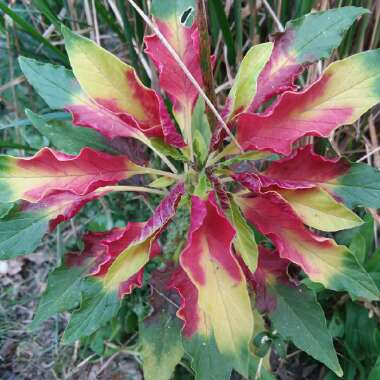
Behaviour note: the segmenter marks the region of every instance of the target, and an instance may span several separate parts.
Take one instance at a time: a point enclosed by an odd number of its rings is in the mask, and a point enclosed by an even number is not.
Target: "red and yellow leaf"
[[[275,178],[263,176],[257,173],[239,173],[232,176],[239,182],[249,189],[254,192],[261,192],[262,188],[273,189],[287,201],[304,224],[322,231],[332,232],[352,228],[360,225],[364,222],[359,217],[342,203],[336,199],[320,186],[312,187],[288,189],[289,183],[279,181],[278,185]],[[281,189],[284,185],[285,189]]]
[[[237,139],[245,150],[268,150],[287,155],[291,153],[293,143],[303,136],[310,135],[328,137],[330,133],[340,126],[353,123],[365,112],[380,101],[380,68],[378,64],[380,57],[380,49],[357,54],[343,60],[335,62],[328,67],[321,78],[307,89],[301,92],[288,92],[284,93],[276,106],[268,114],[260,115],[245,113],[238,117]]]
[[[113,184],[139,173],[144,173],[144,168],[137,165],[124,156],[114,156],[104,153],[95,151],[89,148],[84,148],[78,156],[69,155],[55,151],[49,148],[43,148],[34,157],[20,158],[8,156],[0,156],[0,185],[1,193],[0,202],[12,202],[20,199],[32,202],[38,202],[50,193],[59,191],[68,192],[78,195],[85,195],[104,185]]]
[[[137,223],[131,222],[124,228],[118,228],[105,232],[88,233],[83,239],[85,246],[84,250],[80,255],[76,254],[72,254],[67,257],[67,265],[70,266],[87,266],[89,275],[102,279],[106,277],[109,269],[120,254],[124,251],[140,237],[145,223]],[[119,283],[118,293],[120,297],[131,292],[136,287],[142,287],[143,267],[129,277],[126,275],[125,280]],[[161,251],[157,242],[152,242],[152,246],[148,250],[150,257],[156,256]],[[132,271],[135,262],[131,260],[129,263]]]
[[[328,159],[313,152],[312,146],[308,146],[297,151],[291,156],[278,161],[272,162],[268,169],[259,175],[261,185],[264,187],[276,186],[284,189],[301,189],[310,188],[318,186],[332,194],[336,199],[344,201],[350,208],[358,205],[376,208],[380,207],[380,171],[368,165],[359,163],[352,163],[343,158],[339,159]]]
[[[274,191],[270,191],[252,196],[241,196],[235,198],[247,219],[257,227],[259,231],[270,238],[276,246],[281,257],[287,259],[300,266],[313,281],[322,283],[326,287],[338,291],[347,291],[354,297],[362,297],[370,299],[379,299],[379,292],[370,276],[365,271],[351,252],[346,247],[336,244],[334,240],[321,237],[308,230],[286,201]]]
[[[0,259],[9,259],[17,256],[31,253],[38,245],[43,237],[47,232],[52,231],[60,222],[70,219],[88,202],[108,193],[108,191],[103,189],[98,189],[97,191],[81,196],[68,192],[53,193],[43,198],[40,202],[36,203],[23,202],[19,205],[11,210],[5,217],[0,220]]]
[[[158,68],[160,85],[161,89],[167,93],[173,104],[173,112],[179,125],[183,135],[187,138],[191,132],[191,122],[192,112],[199,93],[194,86],[189,80],[174,58],[156,35],[145,37],[146,47],[146,51]],[[201,84],[202,78],[200,67],[199,48],[199,38],[198,31],[195,25],[190,26],[183,22],[182,18],[186,11],[194,10],[194,1],[180,1],[178,0],[167,2],[159,0],[152,3],[152,12],[155,17],[156,24],[160,31],[176,52],[196,80]]]
[[[52,109],[64,109],[72,113],[74,125],[82,126],[95,129],[105,136],[111,139],[118,137],[132,137],[146,143],[147,139],[143,131],[136,127],[136,123],[130,118],[125,115],[120,115],[113,113],[113,111],[98,104],[83,91],[71,71],[64,68],[65,67],[40,62],[24,57],[20,57],[19,61],[21,69],[30,83]],[[184,143],[182,138],[176,131],[162,102],[159,97],[160,115],[162,119],[162,135],[167,143],[178,147],[182,147]]]
[[[248,346],[253,332],[253,319],[248,292],[244,275],[236,259],[232,253],[231,247],[235,235],[235,231],[228,220],[221,212],[216,204],[215,197],[212,192],[206,201],[193,195],[192,199],[191,220],[187,244],[180,256],[180,262],[181,266],[198,291],[197,306],[189,305],[192,309],[199,310],[194,316],[196,320],[186,321],[185,330],[185,335],[189,337],[196,334],[207,341],[214,337],[218,350],[226,359],[230,361],[231,365],[242,373],[247,373],[249,352]]]
[[[356,227],[363,224],[363,220],[352,211],[336,200],[326,191],[319,187],[308,189],[276,190],[291,206],[303,223],[309,226],[322,231],[333,232]]]
[[[136,287],[136,281],[141,286],[142,273],[141,271],[148,261],[151,254],[153,244],[156,240],[158,236],[175,214],[178,203],[184,193],[184,185],[180,184],[173,188],[167,197],[162,201],[148,221],[142,225],[140,224],[136,227],[138,230],[133,238],[129,240],[127,232],[125,241],[121,240],[113,242],[110,253],[112,260],[108,261],[105,269],[99,273],[102,277],[102,281],[104,288],[108,291],[118,289],[119,295],[129,294],[135,285]]]
[[[287,274],[288,261],[280,258],[276,252],[261,247],[260,252],[258,268],[256,272],[250,276],[256,292],[256,306],[262,311],[267,313],[275,329],[283,336],[290,340],[298,347],[316,359],[322,362],[339,376],[343,374],[333,344],[332,337],[328,329],[322,307],[317,301],[314,293],[303,286],[297,286],[291,282]]]
[[[163,229],[175,214],[178,203],[185,191],[183,184],[178,184],[160,204],[147,222],[131,224],[123,231],[121,237],[117,230],[105,235],[93,235],[91,239],[95,246],[95,257],[100,243],[100,258],[95,261],[93,276],[87,277],[82,296],[82,302],[80,308],[74,312],[64,335],[65,342],[72,342],[82,336],[87,336],[91,334],[98,328],[111,319],[119,311],[121,297],[129,293],[136,287],[141,287],[144,267],[156,250],[156,240]]]
[[[276,284],[287,286],[291,285],[291,283],[287,272],[290,261],[280,257],[276,251],[273,251],[264,247],[260,246],[259,251],[257,270],[253,273],[249,271],[245,271],[249,280],[253,286],[255,291],[255,306],[263,313],[268,313],[276,309],[277,303],[276,295],[268,288]]]
[[[191,365],[195,372],[198,380],[229,380],[234,364],[222,353],[218,349],[213,331],[208,321],[207,315],[200,308],[198,300],[198,290],[182,268],[178,267],[171,280],[170,287],[177,289],[182,301],[177,316],[184,321],[182,333],[185,351],[191,356],[192,360]]]
[[[249,108],[251,112],[256,111],[258,107],[275,95],[285,91],[295,89],[294,80],[302,73],[305,66],[322,58],[326,58],[330,56],[333,48],[338,47],[343,37],[345,32],[355,20],[357,17],[369,12],[366,9],[357,7],[345,7],[332,9],[324,12],[312,13],[287,23],[285,32],[280,34],[275,40],[275,45],[270,60],[260,75],[258,83],[257,94]]]
[[[162,99],[155,91],[144,86],[138,78],[133,68],[120,60],[115,56],[88,39],[73,33],[68,28],[62,28],[65,39],[65,43],[74,74],[83,90],[95,103],[83,102],[75,102],[65,107],[72,112],[76,123],[82,125],[90,125],[110,137],[120,136],[141,138],[141,134],[150,137],[162,137],[170,144],[177,146],[183,146],[183,142],[171,121]]]

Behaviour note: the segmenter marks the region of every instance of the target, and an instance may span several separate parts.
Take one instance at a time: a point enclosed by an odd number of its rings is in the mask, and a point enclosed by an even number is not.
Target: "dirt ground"
[[[137,362],[128,355],[121,352],[116,353],[108,358],[100,358],[95,354],[88,354],[84,356],[78,344],[73,346],[63,346],[59,343],[61,334],[67,321],[67,316],[58,316],[45,322],[35,331],[29,331],[28,326],[32,319],[38,303],[39,296],[44,289],[48,272],[55,264],[55,258],[43,251],[8,262],[0,262],[0,380],[85,380],[105,379],[110,380],[143,380]]]

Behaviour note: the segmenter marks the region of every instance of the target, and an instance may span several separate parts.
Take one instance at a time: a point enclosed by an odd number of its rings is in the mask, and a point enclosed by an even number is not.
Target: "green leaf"
[[[172,178],[166,177],[160,177],[158,178],[149,184],[149,187],[156,188],[165,188],[174,184],[176,180]]]
[[[159,311],[155,310],[152,315],[142,322],[140,326],[140,340],[142,347],[141,353],[143,361],[144,378],[147,380],[168,380],[170,379],[175,367],[181,359],[184,353],[182,342],[181,329],[181,323],[177,318],[174,311],[163,309]]]
[[[233,225],[236,231],[236,235],[234,240],[234,244],[236,251],[240,254],[248,268],[253,274],[256,270],[258,258],[258,249],[254,233],[242,214],[239,208],[232,199],[230,202],[230,212]]]
[[[5,218],[0,220],[0,259],[11,259],[17,256],[32,253],[38,245],[42,238],[48,230],[49,220],[49,216],[42,212],[25,212],[16,208],[7,214]]]
[[[211,185],[209,180],[207,176],[203,170],[199,175],[198,178],[198,182],[195,187],[193,193],[195,195],[199,197],[204,199],[207,195],[210,189],[211,189]]]
[[[89,147],[94,149],[111,153],[116,153],[116,151],[110,147],[107,139],[93,129],[81,127],[74,127],[69,121],[53,122],[49,123],[42,117],[29,110],[26,110],[26,115],[39,132],[44,136],[49,139],[52,144],[58,149],[68,154],[77,154],[85,147]]]
[[[355,235],[350,244],[349,249],[355,256],[360,264],[364,265],[365,260],[366,256],[366,243],[365,238],[360,234],[356,234],[358,235]]]
[[[352,163],[349,171],[342,176],[336,184],[332,183],[326,186],[331,189],[335,195],[342,199],[347,206],[351,208],[358,206],[365,206],[371,208],[380,208],[380,170],[377,169],[369,165],[360,163]]]
[[[316,359],[320,361],[335,372],[339,377],[343,374],[336,355],[331,337],[327,328],[325,317],[322,309],[313,292],[303,287],[290,287],[279,284],[271,287],[272,292],[276,293],[277,301],[277,306],[275,310],[270,313],[270,317],[276,330],[283,336],[292,340],[295,345]]]
[[[192,17],[190,16],[194,15],[195,9],[195,0],[153,0],[151,10],[152,14],[158,19],[165,20],[169,19],[174,16],[180,18],[181,23],[185,23],[187,26],[191,26]],[[187,16],[186,20],[182,19],[185,13]],[[189,15],[186,14],[189,13]]]
[[[87,271],[88,267],[71,267],[69,268],[63,265],[49,274],[47,287],[41,298],[35,315],[29,329],[34,329],[43,321],[61,312],[73,309],[80,301],[80,293],[81,283],[83,279],[83,274]]]
[[[247,52],[242,61],[235,79],[234,84],[229,94],[229,98],[232,103],[230,113],[231,116],[238,112],[243,112],[251,103],[256,94],[257,86],[257,81],[260,74],[270,57],[273,49],[273,43],[269,42],[254,46]]]
[[[185,351],[192,357],[191,366],[196,375],[195,380],[229,380],[232,369],[231,363],[222,356],[219,352],[216,345],[215,339],[213,336],[209,339],[207,345],[203,340],[205,339],[196,334],[191,340],[184,339],[184,343]]]
[[[66,69],[62,66],[44,63],[24,57],[19,57],[19,63],[22,71],[29,82],[48,105],[51,109],[63,109],[67,105],[72,103],[72,99],[83,95],[82,91],[71,70]]]
[[[149,299],[152,310],[149,316],[142,321],[139,328],[140,336],[140,343],[142,347],[141,354],[143,361],[144,378],[147,380],[168,380],[172,377],[172,373],[184,354],[184,349],[182,343],[182,336],[181,332],[182,324],[176,315],[177,308],[176,305],[178,295],[176,291],[167,288],[173,275],[175,267],[169,262],[164,270],[157,269],[152,275],[150,279],[150,283],[152,287],[152,292]]]
[[[192,127],[194,150],[199,161],[203,164],[208,156],[210,140],[211,140],[211,131],[205,112],[205,103],[203,99],[199,97],[192,114]]]
[[[80,308],[73,313],[71,317],[68,325],[64,332],[63,339],[63,344],[71,344],[82,337],[91,335],[96,330],[114,317],[117,313],[120,307],[120,300],[116,290],[110,290],[104,289],[102,283],[98,280],[94,278],[88,278],[83,282],[84,288],[82,294],[82,299]]]
[[[379,357],[376,362],[374,366],[371,370],[369,374],[368,380],[376,380],[380,379],[380,357]]]
[[[374,247],[374,221],[370,213],[366,213],[363,219],[364,223],[357,227],[345,231],[341,231],[336,234],[335,239],[338,243],[343,245],[350,246],[350,250],[352,250],[356,257],[357,249],[361,250],[360,257],[367,256],[372,254]],[[371,265],[367,268],[367,262],[364,267],[368,270],[373,270],[370,269]],[[359,241],[363,244],[360,247]],[[363,261],[359,260],[362,265]],[[351,248],[351,243],[353,245]]]
[[[5,217],[7,216],[14,206],[14,204],[12,203],[0,203],[0,219]]]
[[[45,0],[33,0],[33,5],[37,7],[44,16],[54,25],[57,32],[60,32],[61,22],[54,13],[54,12],[49,6],[48,2]]]
[[[225,13],[223,1],[219,0],[210,0],[210,4],[213,8],[215,12],[220,25],[225,43],[226,43],[228,56],[228,61],[231,65],[235,64],[236,52],[234,42],[230,28],[228,20]]]
[[[150,138],[150,141],[153,147],[160,152],[165,155],[173,158],[176,160],[185,161],[189,160],[181,153],[181,151],[165,143],[162,139],[158,138]]]
[[[360,363],[361,360],[365,360],[368,354],[372,356],[376,356],[380,354],[380,349],[378,339],[379,332],[378,329],[378,324],[375,318],[369,316],[368,310],[361,305],[350,301],[345,303],[345,316],[344,329],[345,327],[344,339],[345,347],[349,356]]]
[[[240,154],[240,150],[238,148],[234,143],[230,143],[218,154],[210,161],[213,163],[217,163],[221,166],[229,166],[242,161],[256,160],[260,160],[264,159],[271,160],[277,156],[269,152],[251,151],[246,152]],[[226,156],[232,156],[234,157],[221,162],[217,162]]]
[[[326,58],[330,56],[333,49],[339,45],[345,32],[351,25],[356,18],[364,14],[369,13],[368,9],[357,7],[348,6],[346,7],[336,8],[322,12],[311,13],[307,15],[294,20],[289,21],[286,25],[286,30],[290,36],[294,35],[294,40],[290,42],[293,55],[296,62],[301,63],[314,61],[316,59]]]

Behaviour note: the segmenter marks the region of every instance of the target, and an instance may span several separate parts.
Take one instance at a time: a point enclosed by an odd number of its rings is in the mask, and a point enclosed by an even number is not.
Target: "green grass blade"
[[[0,9],[5,13],[18,25],[33,38],[41,43],[53,52],[64,64],[68,66],[69,64],[67,56],[63,52],[53,45],[45,38],[34,28],[25,20],[0,0]]]
[[[210,3],[214,9],[218,19],[223,35],[225,42],[227,46],[228,56],[228,60],[231,65],[235,63],[236,52],[232,35],[224,9],[222,2],[219,0],[210,0]]]
[[[235,41],[236,51],[236,61],[237,63],[241,62],[242,58],[243,36],[243,29],[241,15],[242,8],[241,3],[240,1],[234,1],[233,7],[233,11],[235,24],[235,29],[236,37]]]
[[[44,0],[33,0],[32,2],[33,4],[42,14],[44,16],[54,25],[56,30],[60,33],[61,23],[61,22],[53,12],[46,1]]]
[[[52,113],[48,113],[41,115],[46,121],[61,120],[70,120],[72,116],[68,113],[64,112],[50,112]],[[15,120],[14,122],[7,124],[1,124],[0,122],[0,130],[11,128],[22,127],[32,125],[31,121],[28,119],[25,119],[21,120]]]
[[[126,39],[125,43],[126,43],[128,50],[128,55],[131,61],[132,65],[138,73],[140,78],[145,85],[149,86],[150,82],[149,78],[146,73],[139,61],[137,54],[133,45],[133,39],[138,40],[137,36],[134,35],[132,27],[129,21],[126,6],[126,2],[123,0],[118,0],[118,6],[122,19],[124,28],[124,32]]]
[[[105,8],[105,6],[99,0],[95,0],[95,6],[96,10],[102,21],[106,23],[113,32],[117,34],[121,41],[126,42],[126,37],[118,23],[117,23],[115,18],[113,14]]]

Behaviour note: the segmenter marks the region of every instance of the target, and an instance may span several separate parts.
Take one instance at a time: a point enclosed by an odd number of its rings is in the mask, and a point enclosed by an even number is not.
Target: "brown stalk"
[[[207,21],[206,0],[197,0],[197,10],[196,23],[198,28],[200,40],[200,63],[202,74],[203,84],[205,93],[215,107],[216,104],[216,96],[214,82],[213,72],[210,59],[211,55],[208,26]],[[207,104],[206,107],[206,112],[209,123],[212,130],[214,130],[217,124],[217,120],[214,114]]]
[[[378,139],[375,124],[374,116],[371,114],[368,121],[370,140],[371,140],[372,150],[374,150],[378,148]],[[376,151],[373,155],[374,155],[374,163],[375,167],[380,168],[380,152]]]

